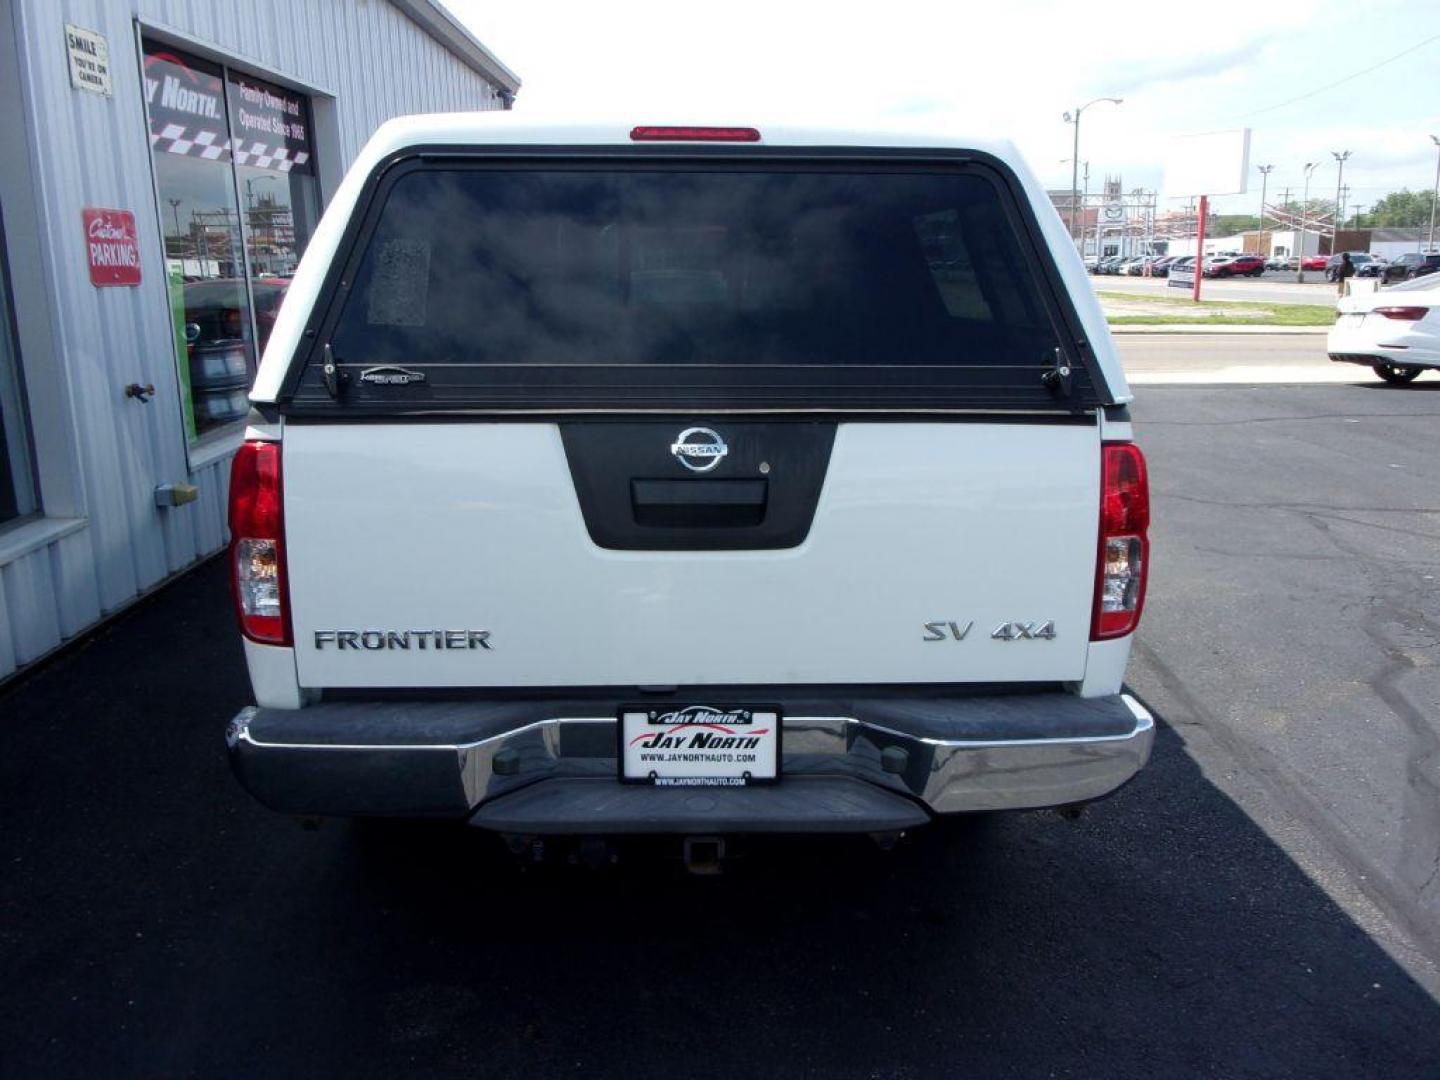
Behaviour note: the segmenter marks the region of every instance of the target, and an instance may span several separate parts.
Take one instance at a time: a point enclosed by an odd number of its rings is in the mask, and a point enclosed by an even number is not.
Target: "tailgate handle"
[[[636,525],[667,527],[733,527],[756,526],[763,522],[768,494],[768,480],[647,480],[633,479],[631,485],[633,514]]]

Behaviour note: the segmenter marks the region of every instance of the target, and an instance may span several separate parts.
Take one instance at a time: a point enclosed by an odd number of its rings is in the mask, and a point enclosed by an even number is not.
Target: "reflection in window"
[[[145,91],[164,242],[186,426],[190,439],[243,418],[248,410],[247,390],[300,256],[319,214],[319,196],[310,144],[309,107],[303,96],[197,59],[158,43],[145,43]]]
[[[319,215],[319,199],[314,176],[295,172],[280,173],[251,166],[239,166],[236,170],[245,214],[248,264],[251,276],[258,347],[263,352],[285,293],[303,250],[303,239],[311,233]]]
[[[249,406],[245,399],[256,355],[244,278],[238,213],[234,209],[229,166],[219,163],[164,154],[155,156],[156,182],[162,199],[166,256],[179,353],[186,358],[180,369],[187,423],[191,437],[244,416]]]

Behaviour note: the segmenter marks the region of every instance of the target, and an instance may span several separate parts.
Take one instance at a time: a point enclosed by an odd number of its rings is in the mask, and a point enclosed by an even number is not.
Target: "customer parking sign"
[[[99,208],[84,208],[83,213],[87,257],[91,284],[97,287],[120,286],[138,286],[142,281],[136,224],[133,211]]]

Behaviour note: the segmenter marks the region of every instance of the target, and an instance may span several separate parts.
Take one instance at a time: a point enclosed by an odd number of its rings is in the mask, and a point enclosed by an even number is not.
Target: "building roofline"
[[[470,68],[512,97],[520,90],[521,79],[491,52],[450,13],[439,0],[390,0],[395,6]]]

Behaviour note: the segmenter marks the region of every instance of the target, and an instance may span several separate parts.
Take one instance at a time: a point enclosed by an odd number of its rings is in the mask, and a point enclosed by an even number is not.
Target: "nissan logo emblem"
[[[671,447],[671,453],[681,465],[695,472],[707,472],[715,468],[728,453],[728,448],[722,437],[715,431],[702,427],[690,427],[681,432]]]

